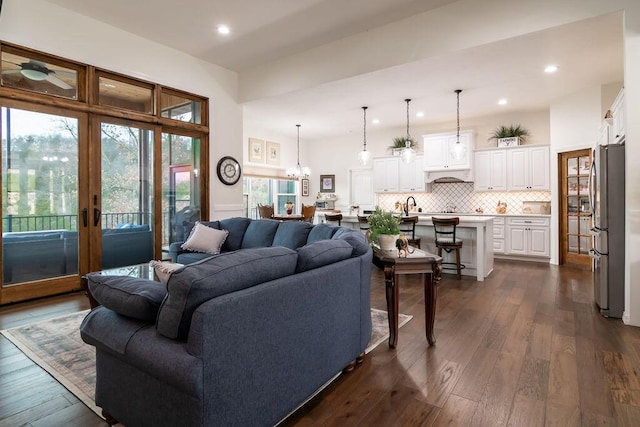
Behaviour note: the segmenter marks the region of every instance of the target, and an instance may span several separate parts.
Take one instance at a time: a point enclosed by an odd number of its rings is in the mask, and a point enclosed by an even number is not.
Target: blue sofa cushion
[[[297,252],[281,247],[268,247],[266,248],[254,248],[225,253],[188,265],[172,274],[167,283],[168,294],[161,306],[158,315],[156,326],[158,333],[172,339],[186,340],[190,326],[193,313],[201,304],[215,297],[239,290],[251,287],[261,283],[294,274],[297,260]]]
[[[338,227],[328,224],[321,223],[323,224],[318,224],[313,227],[310,232],[307,239],[307,244],[322,240],[326,240],[331,239],[334,234],[338,229]]]
[[[313,226],[312,224],[306,222],[296,221],[285,221],[280,223],[273,240],[272,246],[283,246],[294,250],[306,244],[308,236]]]
[[[278,221],[267,219],[261,219],[259,220],[252,220],[245,232],[241,247],[245,248],[266,247],[271,246],[276,232],[280,223]]]
[[[220,228],[229,231],[229,235],[222,248],[223,252],[235,251],[241,248],[242,243],[245,232],[251,221],[251,219],[244,217],[234,217],[220,220]]]
[[[365,236],[361,232],[355,231],[351,231],[343,233],[334,235],[334,240],[343,240],[350,244],[353,248],[353,252],[352,256],[356,257],[365,254],[370,248],[370,247],[366,240]]]
[[[122,315],[133,318],[150,322],[154,322],[161,304],[167,293],[166,288],[161,283],[146,279],[123,276],[111,276],[92,273],[87,276],[89,289],[96,300],[102,305]]]
[[[297,273],[317,268],[346,259],[350,258],[354,248],[344,240],[337,239],[335,240],[321,240],[307,245],[297,249],[298,255],[298,259],[296,269]]]

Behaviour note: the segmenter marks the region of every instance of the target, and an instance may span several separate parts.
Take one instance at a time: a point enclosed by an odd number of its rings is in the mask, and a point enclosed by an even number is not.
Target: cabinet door
[[[523,255],[527,255],[527,232],[526,227],[522,226],[511,226],[506,228],[507,234],[508,250],[507,254]]]
[[[529,227],[527,235],[528,245],[528,255],[543,256],[550,256],[549,239],[549,227]]]
[[[613,117],[613,141],[617,142],[624,137],[625,133],[625,124],[624,93],[625,92],[621,91],[614,102],[611,109]]]
[[[400,162],[398,163],[399,177],[399,189],[404,192],[419,191],[424,191],[425,187],[425,180],[423,166],[423,156],[417,156],[414,162],[407,164]]]
[[[475,152],[475,160],[474,165],[475,175],[474,186],[476,191],[502,191],[506,190],[506,150],[488,150],[486,151],[479,151]]]
[[[446,153],[447,141],[447,136],[426,136],[423,138],[424,152],[424,159],[423,163],[424,167],[424,171],[439,171],[444,170],[447,159]]]
[[[528,172],[529,174],[528,151],[526,148],[510,148],[507,152],[507,185],[509,190],[527,190],[528,184]]]
[[[375,192],[397,192],[399,187],[398,166],[399,158],[395,157],[387,158],[374,159],[373,163],[374,179],[374,188]]]
[[[359,206],[364,209],[368,209],[375,206],[373,182],[373,171],[370,169],[351,170],[351,183],[350,204]]]
[[[528,174],[529,180],[528,185],[528,189],[537,190],[550,190],[549,148],[545,146],[542,147],[534,147],[527,149],[528,153]]]

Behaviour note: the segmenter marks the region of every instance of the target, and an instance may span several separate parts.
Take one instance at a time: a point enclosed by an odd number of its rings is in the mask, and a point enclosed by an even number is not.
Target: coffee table
[[[389,328],[389,347],[395,348],[398,340],[399,275],[422,273],[423,279],[425,306],[425,332],[427,341],[431,345],[435,344],[434,326],[437,292],[437,283],[441,280],[442,264],[442,257],[411,247],[413,251],[405,257],[398,257],[398,250],[384,250],[373,246],[373,263],[379,268],[384,271]]]
[[[96,272],[103,275],[108,275],[127,276],[139,278],[146,278],[150,280],[158,280],[154,273],[154,269],[147,263],[120,267],[103,270]],[[81,277],[81,284],[83,289],[89,300],[92,309],[100,305],[95,299],[88,288],[88,281],[85,275]]]

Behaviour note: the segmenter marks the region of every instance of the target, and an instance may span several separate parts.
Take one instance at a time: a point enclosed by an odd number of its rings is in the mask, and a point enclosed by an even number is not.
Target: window
[[[257,209],[258,204],[267,205],[274,204],[274,214],[279,215],[286,215],[285,203],[291,201],[294,205],[294,214],[298,213],[298,204],[297,200],[298,188],[298,182],[290,180],[282,179],[254,177],[243,177],[243,190],[247,206],[245,216],[252,218],[259,218]]]

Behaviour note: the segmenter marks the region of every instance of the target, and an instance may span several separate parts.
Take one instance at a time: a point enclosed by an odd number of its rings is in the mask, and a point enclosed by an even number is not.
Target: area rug
[[[0,331],[5,337],[15,345],[28,357],[44,369],[95,413],[101,416],[101,409],[94,404],[95,374],[95,348],[85,343],[81,339],[79,329],[81,323],[89,310],[84,311],[10,329]],[[371,339],[365,351],[367,353],[389,338],[387,311],[371,309],[373,330]],[[399,313],[399,328],[407,323],[413,317]]]

